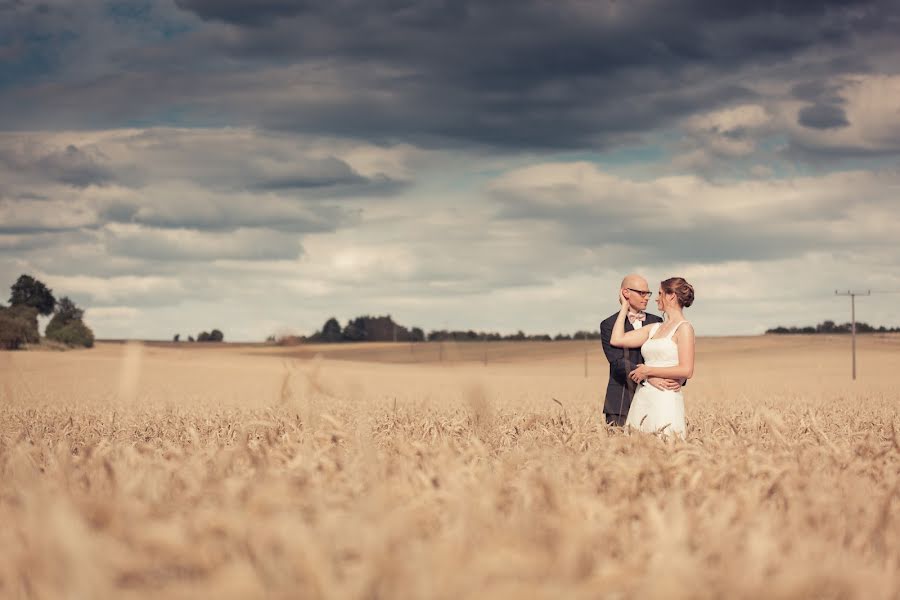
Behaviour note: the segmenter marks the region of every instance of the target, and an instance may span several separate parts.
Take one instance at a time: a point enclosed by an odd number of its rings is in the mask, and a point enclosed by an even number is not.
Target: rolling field
[[[606,429],[600,411],[608,366],[597,341],[591,344],[585,378],[585,342],[461,344],[389,344],[283,347],[102,344],[90,351],[0,353],[0,598],[353,598],[900,598],[900,336],[862,336],[859,340],[859,381],[850,382],[849,338],[820,336],[700,338],[695,377],[685,390],[689,437],[681,442]]]

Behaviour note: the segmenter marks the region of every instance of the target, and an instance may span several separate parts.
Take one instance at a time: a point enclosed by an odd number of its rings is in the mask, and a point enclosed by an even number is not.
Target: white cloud
[[[294,234],[261,229],[240,228],[230,232],[212,232],[187,229],[152,229],[140,226],[110,224],[105,229],[105,244],[110,254],[154,261],[204,261],[227,260],[271,260],[296,258],[302,251],[299,238]]]
[[[654,281],[676,273],[696,283],[699,301],[692,312],[701,333],[754,332],[778,324],[839,317],[828,294],[841,285],[899,284],[890,274],[900,259],[889,245],[900,222],[894,193],[900,181],[895,171],[849,171],[790,178],[710,181],[694,174],[625,177],[586,161],[527,164],[527,157],[496,159],[399,147],[330,146],[326,140],[286,139],[259,142],[263,156],[303,148],[299,156],[335,156],[364,177],[381,172],[413,184],[402,192],[373,202],[364,198],[295,198],[279,193],[221,192],[214,187],[215,161],[197,169],[204,177],[190,177],[191,152],[237,140],[253,142],[255,134],[244,131],[163,133],[131,131],[44,140],[49,148],[70,142],[100,148],[105,159],[123,166],[142,162],[148,173],[160,164],[160,175],[136,187],[124,182],[80,188],[58,183],[35,182],[35,192],[60,194],[57,198],[28,200],[18,224],[53,224],[53,210],[80,216],[78,233],[4,234],[0,239],[0,273],[11,280],[21,272],[34,272],[60,295],[69,295],[88,309],[88,319],[100,337],[162,337],[220,327],[229,339],[262,339],[280,329],[310,334],[332,315],[343,321],[359,314],[392,314],[402,323],[430,328],[454,327],[554,333],[592,327],[614,309],[614,289],[624,272],[639,270]],[[759,113],[750,110],[716,115],[704,123],[722,129],[759,124]],[[891,315],[879,299],[869,303],[873,322],[891,324]],[[182,167],[152,157],[180,144]],[[774,301],[786,310],[772,310],[772,293],[794,293]],[[302,220],[320,220],[321,227],[303,229]],[[56,246],[52,240],[78,234]]]
[[[47,284],[59,296],[71,296],[77,299],[88,298],[94,302],[110,304],[134,301],[148,295],[165,295],[175,300],[187,291],[185,282],[175,277],[149,276],[135,275],[112,277],[98,277],[82,275],[64,275],[44,273],[38,273],[39,278]],[[90,308],[90,304],[85,300],[79,301]]]
[[[757,150],[759,139],[772,131],[773,119],[767,108],[758,104],[743,104],[737,106],[692,116],[685,119],[681,128],[685,136],[680,142],[672,164],[681,169],[697,170],[706,173],[723,160],[740,159],[749,157]]]
[[[516,219],[536,219],[556,224],[567,234],[586,241],[601,242],[605,240],[628,243],[628,231],[633,232],[635,243],[652,243],[654,234],[659,238],[659,249],[670,251],[663,239],[678,234],[685,243],[691,243],[691,237],[718,236],[738,242],[754,238],[777,244],[764,249],[768,252],[796,252],[799,248],[814,249],[833,243],[844,245],[890,243],[893,235],[885,228],[900,225],[900,208],[894,200],[900,177],[896,172],[851,171],[781,179],[714,182],[692,175],[666,176],[644,181],[626,179],[603,171],[591,163],[548,163],[511,171],[497,178],[488,188],[504,207],[504,215]],[[711,257],[716,255],[716,249],[710,248]]]
[[[126,321],[135,319],[141,315],[141,311],[136,308],[128,306],[104,306],[91,309],[90,314],[92,320],[113,321]]]
[[[98,221],[96,213],[89,207],[81,204],[58,200],[48,201],[38,201],[23,199],[0,200],[0,232],[13,233],[52,231],[61,231],[94,226]]]

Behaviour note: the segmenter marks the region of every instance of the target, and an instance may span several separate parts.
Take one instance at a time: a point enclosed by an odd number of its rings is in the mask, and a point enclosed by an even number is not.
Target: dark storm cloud
[[[809,75],[806,62],[814,62],[824,75],[870,71],[873,57],[862,45],[865,39],[890,39],[900,7],[893,2],[831,2],[729,3],[687,0],[679,2],[546,2],[535,0],[480,2],[455,1],[339,0],[328,2],[178,0],[179,11],[165,18],[185,20],[191,26],[165,42],[129,47],[109,58],[106,73],[95,64],[91,80],[17,88],[0,108],[16,108],[18,122],[82,127],[187,121],[203,125],[259,125],[272,129],[389,141],[481,143],[502,147],[604,148],[674,123],[677,118],[755,97],[743,72],[765,72],[779,80]],[[0,127],[16,127],[12,118],[0,116]]]
[[[447,1],[415,2],[348,0],[325,3],[282,2],[284,16],[296,16],[259,31],[256,27],[255,2],[236,2],[181,2],[182,6],[207,19],[221,19],[224,12],[230,15],[229,22],[240,28],[240,36],[230,38],[226,48],[234,54],[252,58],[268,56],[274,59],[345,56],[366,61],[386,60],[388,64],[423,67],[417,71],[423,77],[439,76],[480,89],[523,92],[541,83],[573,76],[606,77],[621,69],[649,66],[667,71],[673,68],[773,62],[815,45],[828,46],[850,42],[855,35],[885,28],[885,22],[871,18],[873,12],[883,13],[890,4],[833,2],[729,3],[691,1],[632,3],[604,2],[481,2]]]
[[[0,165],[19,173],[25,172],[43,181],[52,181],[81,189],[93,185],[105,185],[115,180],[115,173],[102,162],[102,158],[87,152],[74,145],[69,145],[62,150],[43,153],[19,151],[4,147],[0,149]]]
[[[806,127],[818,129],[828,129],[845,127],[850,124],[842,107],[831,104],[817,104],[801,109],[798,115],[798,123]]]
[[[249,185],[249,189],[276,191],[303,190],[320,190],[340,185],[343,189],[331,191],[336,195],[357,193],[361,191],[368,195],[390,195],[403,188],[405,184],[393,180],[383,175],[377,176],[370,179],[356,174],[347,178],[337,181],[329,179],[319,179],[288,175],[271,177],[254,182]]]
[[[133,188],[142,188],[161,183],[184,182],[222,194],[232,194],[240,192],[271,192],[310,201],[322,198],[379,197],[394,195],[405,189],[408,183],[379,172],[363,175],[345,160],[331,154],[316,153],[301,147],[285,135],[267,136],[258,133],[223,130],[155,129],[132,135],[124,133],[114,139],[95,143],[94,154],[127,154],[129,159],[119,160],[108,169],[115,171],[118,184]]]
[[[82,188],[91,185],[102,185],[111,182],[114,178],[113,173],[101,164],[93,157],[73,145],[69,145],[63,151],[51,154],[41,158],[35,165],[39,172],[45,174],[48,179],[57,181],[64,184]]]
[[[0,235],[23,235],[46,234],[51,234],[61,232],[77,232],[82,227],[54,227],[37,224],[33,225],[12,225],[0,224]]]
[[[247,141],[246,154],[231,155],[208,150],[206,156],[190,156],[191,148],[180,148],[172,153],[182,156],[184,162],[178,165],[171,161],[153,166],[129,165],[130,177],[121,176],[119,182],[130,187],[141,187],[157,183],[162,179],[185,181],[203,188],[229,194],[245,191],[295,194],[305,200],[320,198],[361,197],[378,197],[394,195],[405,189],[407,182],[397,180],[381,173],[370,176],[361,175],[343,160],[332,156],[323,158],[297,157],[267,157],[264,149],[255,148]]]
[[[15,195],[15,199],[22,200],[32,200],[37,201],[48,200],[49,198],[47,195],[28,192],[23,192]]]
[[[630,133],[650,130],[670,123],[673,118],[754,95],[728,76],[741,67],[785,61],[808,49],[846,47],[857,35],[878,29],[881,25],[866,18],[873,5],[849,8],[843,3],[789,3],[785,11],[773,11],[758,3],[727,4],[696,2],[636,7],[614,3],[448,3],[347,2],[335,4],[293,5],[298,14],[261,31],[253,20],[230,19],[240,32],[223,43],[222,51],[247,60],[303,60],[316,57],[389,67],[356,82],[364,89],[327,103],[272,106],[261,118],[271,128],[373,136],[377,138],[431,136],[500,145],[565,147],[612,144]],[[220,14],[205,3],[190,7],[202,18],[220,18]]]
[[[295,0],[255,0],[251,2],[246,2],[227,0],[174,0],[177,6],[195,13],[205,19],[218,20],[234,24],[253,25],[259,25],[278,18],[293,16],[303,11],[310,2],[302,2]]]
[[[246,173],[237,184],[250,190],[284,192],[296,191],[305,192],[314,196],[385,196],[394,195],[406,187],[406,182],[397,181],[383,174],[377,174],[371,177],[362,176],[347,163],[339,158],[332,156],[318,159],[306,159],[302,165],[297,165],[285,172],[277,174],[268,173],[258,170]]]
[[[848,120],[843,106],[845,102],[840,94],[841,90],[839,86],[818,81],[807,81],[796,84],[792,90],[792,94],[795,98],[807,101],[812,104],[801,109],[798,114],[798,123],[806,127],[816,129],[829,129],[845,127],[851,124]]]
[[[122,200],[106,204],[99,212],[99,217],[102,221],[138,225],[161,229],[189,229],[201,232],[230,232],[246,227],[268,229],[277,232],[300,234],[331,232],[336,230],[339,226],[351,224],[355,219],[355,215],[339,207],[325,205],[307,207],[279,199],[263,198],[236,198],[210,202],[204,199],[194,199],[188,201],[176,197],[162,199],[152,202],[141,200],[128,201]]]

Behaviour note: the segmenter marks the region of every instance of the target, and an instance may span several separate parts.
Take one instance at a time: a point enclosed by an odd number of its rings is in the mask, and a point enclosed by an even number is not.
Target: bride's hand
[[[679,391],[681,388],[681,382],[677,380],[654,377],[648,377],[647,382],[654,387],[662,391]]]
[[[629,377],[634,381],[638,383],[648,378],[648,373],[649,369],[645,364],[640,364],[630,373]]]

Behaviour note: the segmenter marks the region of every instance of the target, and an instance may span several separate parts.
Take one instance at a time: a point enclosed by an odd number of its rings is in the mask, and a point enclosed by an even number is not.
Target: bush
[[[293,346],[301,344],[305,341],[305,337],[290,334],[286,334],[278,337],[274,336],[270,336],[270,338],[266,341],[281,346]]]
[[[38,308],[23,305],[6,308],[0,308],[0,347],[11,350],[17,349],[27,343],[38,343],[40,339],[38,327]]]
[[[69,346],[92,348],[94,343],[94,336],[92,330],[88,327],[80,320],[72,320],[66,324],[53,330],[47,334],[48,338],[65,344]]]
[[[197,338],[197,342],[220,342],[224,341],[224,336],[223,332],[217,329],[214,329],[210,332],[203,331],[199,334]]]
[[[45,329],[45,336],[50,339],[55,339],[56,333],[67,325],[75,320],[75,319],[66,318],[65,315],[55,312]],[[81,318],[76,320],[81,321]]]
[[[77,307],[75,303],[67,297],[62,297],[57,304],[53,316],[47,326],[45,332],[47,339],[63,343],[69,346],[84,347],[89,348],[93,346],[94,340],[93,332],[83,323],[84,310]]]

